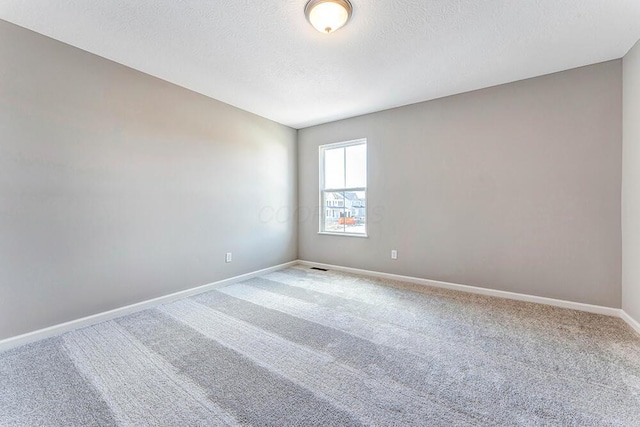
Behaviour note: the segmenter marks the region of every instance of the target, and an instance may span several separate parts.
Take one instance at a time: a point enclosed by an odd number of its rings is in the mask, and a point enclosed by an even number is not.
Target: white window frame
[[[320,209],[319,226],[319,230],[318,234],[351,237],[368,237],[368,183],[369,177],[368,146],[366,137],[359,139],[342,142],[327,144],[319,146],[319,203]],[[331,149],[348,147],[363,144],[367,147],[366,156],[367,161],[366,172],[366,180],[365,187],[344,188],[330,189],[325,189],[325,177],[324,152]],[[325,225],[324,209],[327,207],[323,205],[324,192],[334,193],[332,192],[364,192],[365,196],[365,233],[355,233],[324,231]],[[346,178],[346,158],[345,160],[345,180]]]

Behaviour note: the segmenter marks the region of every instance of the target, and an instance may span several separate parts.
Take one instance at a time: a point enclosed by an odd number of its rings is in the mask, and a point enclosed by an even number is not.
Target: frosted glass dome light
[[[347,0],[310,0],[305,7],[305,14],[308,20],[314,28],[320,32],[328,34],[333,32],[344,26],[350,18],[353,10],[351,3]]]

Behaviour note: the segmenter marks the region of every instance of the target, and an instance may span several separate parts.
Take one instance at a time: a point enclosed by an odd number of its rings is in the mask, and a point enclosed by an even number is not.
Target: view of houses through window
[[[345,234],[366,235],[366,204],[367,160],[366,139],[342,143],[320,146],[321,213],[320,218],[320,232]]]

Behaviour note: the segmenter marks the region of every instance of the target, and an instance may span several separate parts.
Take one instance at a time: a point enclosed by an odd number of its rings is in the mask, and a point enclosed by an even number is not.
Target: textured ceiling
[[[504,83],[622,57],[640,37],[640,0],[352,0],[355,15],[347,26],[331,35],[318,34],[306,21],[303,12],[305,0],[154,0],[0,0],[0,18],[284,124],[298,128]]]

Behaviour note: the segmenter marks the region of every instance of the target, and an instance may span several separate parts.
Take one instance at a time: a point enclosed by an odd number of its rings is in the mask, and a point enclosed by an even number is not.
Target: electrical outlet
[[[226,254],[225,261],[227,263],[231,263],[232,261],[232,254],[231,252],[227,252]]]
[[[397,260],[398,258],[398,251],[396,250],[392,250],[391,253],[391,257],[393,260]]]

